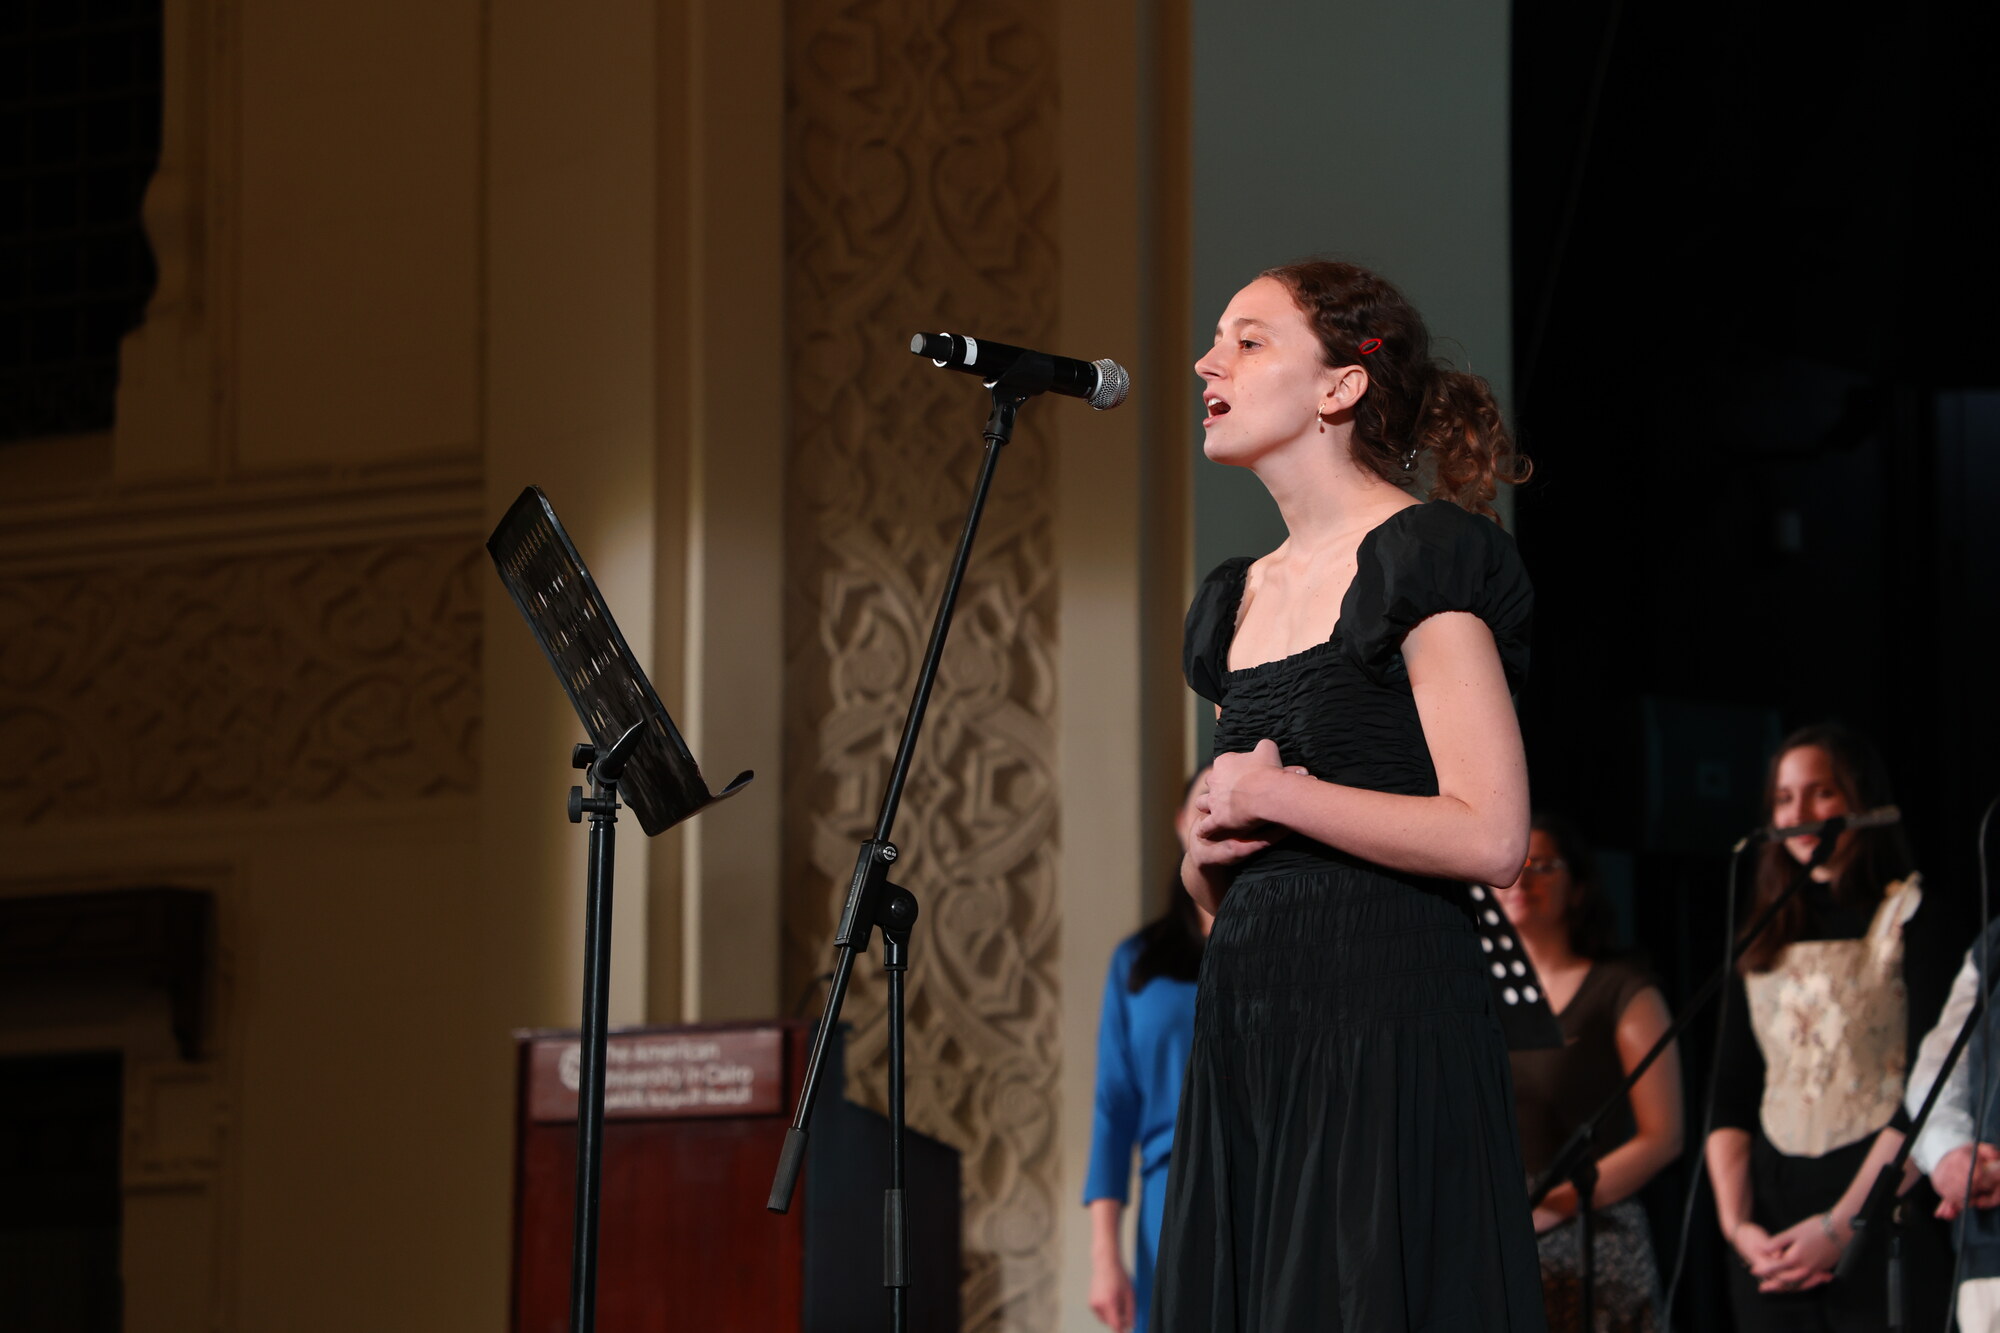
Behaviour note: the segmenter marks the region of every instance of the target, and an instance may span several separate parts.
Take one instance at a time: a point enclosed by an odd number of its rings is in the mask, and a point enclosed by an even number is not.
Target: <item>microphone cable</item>
[[[1966,1171],[1965,1202],[1954,1225],[1954,1267],[1946,1303],[1944,1333],[1951,1333],[1963,1270],[1967,1229],[1972,1212],[1972,1186],[1978,1162],[1977,1148],[1986,1129],[1992,1062],[1996,1053],[1994,1049],[1993,1008],[1989,1001],[1993,981],[1991,944],[1987,936],[1991,925],[1987,847],[1989,830],[1996,807],[2000,807],[2000,795],[1987,805],[1979,824],[1977,836],[1981,928],[1974,945],[1980,956],[1976,965],[1977,1002],[1985,1009],[1980,1020],[1985,1029],[1987,1069],[1980,1081],[1973,1124],[1972,1154]],[[1962,1057],[1966,1060],[1968,1079],[1971,1074],[1969,1049]]]
[[[1735,987],[1733,982],[1724,985],[1718,1000],[1718,1011],[1705,1100],[1702,1128],[1684,1200],[1674,1270],[1667,1288],[1661,1328],[1669,1333],[1673,1328],[1672,1315],[1678,1288],[1686,1266],[1693,1210],[1706,1174],[1706,1148],[1709,1135],[1713,1132],[1725,1031],[1731,998]],[[1738,842],[1732,851],[1727,881],[1723,958],[1726,964],[1731,958],[1735,943],[1739,873],[1744,854],[1757,840],[1748,836]],[[1733,1240],[1724,1236],[1724,1246],[1733,1249]]]

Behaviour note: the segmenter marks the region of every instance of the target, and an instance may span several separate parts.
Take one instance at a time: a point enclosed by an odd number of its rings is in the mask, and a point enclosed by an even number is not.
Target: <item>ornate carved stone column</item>
[[[986,400],[974,382],[917,364],[906,349],[912,331],[946,327],[1029,346],[1045,345],[1057,326],[1057,10],[1045,0],[943,5],[904,0],[866,9],[834,0],[803,0],[789,8],[787,174],[792,434],[787,483],[786,943],[788,994],[826,966],[826,948],[855,843],[869,831],[975,469]],[[926,914],[910,984],[911,1122],[965,1151],[967,1329],[1044,1329],[1054,1325],[1058,1050],[1055,737],[1056,621],[1051,440],[1063,413],[1037,402],[1002,462],[897,828],[909,855],[898,876],[918,893]],[[883,1030],[879,966],[862,964],[848,1010],[856,1096],[881,1103]]]

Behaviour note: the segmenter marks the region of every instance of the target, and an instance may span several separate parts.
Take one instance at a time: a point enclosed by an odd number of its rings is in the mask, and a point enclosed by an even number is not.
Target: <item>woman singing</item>
[[[1229,559],[1202,583],[1186,620],[1185,665],[1191,686],[1218,707],[1216,755],[1182,872],[1187,890],[1216,916],[1200,981],[1195,1031],[1172,1158],[1153,1319],[1167,1333],[1394,1333],[1398,1330],[1543,1330],[1538,1264],[1516,1137],[1506,1049],[1490,1007],[1479,942],[1443,882],[1512,883],[1523,865],[1530,817],[1525,763],[1510,693],[1525,672],[1532,593],[1512,542],[1487,514],[1497,481],[1514,479],[1517,463],[1488,385],[1434,361],[1422,319],[1390,283],[1354,265],[1316,261],[1269,271],[1234,296],[1197,371],[1203,383],[1207,457],[1253,471],[1278,503],[1289,537],[1266,557]]]

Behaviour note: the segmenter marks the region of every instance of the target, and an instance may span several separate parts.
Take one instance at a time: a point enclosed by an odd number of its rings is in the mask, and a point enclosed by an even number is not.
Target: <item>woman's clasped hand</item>
[[[1283,765],[1276,742],[1266,738],[1247,753],[1218,754],[1193,802],[1198,816],[1190,832],[1187,857],[1198,870],[1229,867],[1266,849],[1286,831],[1272,826],[1258,811],[1259,784],[1268,781],[1272,775],[1308,776],[1305,767]],[[1227,885],[1217,885],[1212,877],[1203,874],[1191,890],[1198,904],[1210,914],[1218,910]]]
[[[1808,1290],[1831,1281],[1846,1235],[1844,1227],[1836,1229],[1842,1240],[1829,1238],[1823,1214],[1810,1217],[1773,1236],[1754,1223],[1746,1222],[1738,1227],[1731,1239],[1741,1261],[1758,1283],[1758,1291],[1765,1294]]]

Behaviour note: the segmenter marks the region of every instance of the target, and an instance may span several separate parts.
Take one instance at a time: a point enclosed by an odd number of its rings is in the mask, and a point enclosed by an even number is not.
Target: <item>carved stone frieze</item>
[[[822,969],[858,841],[871,833],[903,716],[975,477],[987,398],[973,379],[932,369],[906,351],[912,332],[946,329],[1035,347],[1054,328],[1057,93],[1052,0],[958,2],[797,0],[788,11],[787,231],[793,437],[787,465],[786,993]],[[1055,873],[1055,579],[1050,437],[1057,413],[1033,403],[1001,462],[895,833],[906,854],[895,874],[923,903],[909,991],[911,1122],[964,1152],[967,1267],[962,1301],[967,1330],[1042,1330],[1055,1325],[1059,923]],[[879,966],[861,964],[845,1016],[856,1025],[849,1056],[856,1097],[882,1105],[885,1035]]]
[[[16,574],[0,581],[0,826],[201,809],[249,809],[353,797],[403,797],[468,792],[477,787],[481,551],[470,537],[422,537],[372,544]]]

